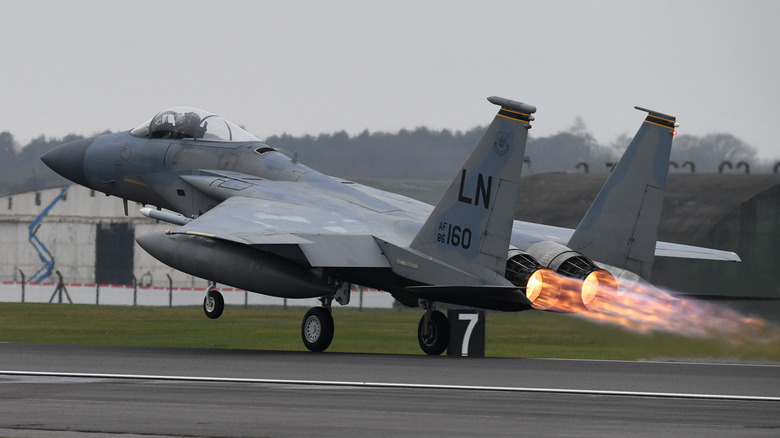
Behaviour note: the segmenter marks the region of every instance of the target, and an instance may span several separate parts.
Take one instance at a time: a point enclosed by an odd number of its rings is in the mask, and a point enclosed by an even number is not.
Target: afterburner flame
[[[579,313],[587,310],[583,303],[582,296],[583,282],[569,277],[562,276],[549,269],[540,269],[534,273],[528,281],[526,295],[536,310],[547,310],[565,313]],[[593,291],[590,300],[598,296],[607,299],[600,291]],[[597,281],[593,287],[597,287]]]
[[[581,298],[584,305],[588,310],[597,310],[603,305],[602,302],[611,300],[615,294],[617,287],[617,282],[613,276],[608,272],[604,270],[597,270],[590,273],[583,282],[581,288]]]
[[[526,296],[532,304],[535,309],[540,310],[547,310],[556,305],[561,295],[561,291],[560,276],[550,269],[545,268],[536,270],[528,280],[526,290]]]
[[[780,333],[776,327],[769,327],[764,319],[744,316],[735,311],[713,303],[700,301],[690,298],[672,295],[649,284],[624,281],[618,282],[607,272],[607,276],[599,275],[582,281],[565,277],[556,277],[563,291],[559,300],[547,310],[571,313],[576,313],[582,317],[595,321],[613,324],[642,333],[654,331],[663,331],[689,337],[723,338],[735,344],[749,339],[773,342],[780,340]],[[581,291],[581,296],[576,292]]]

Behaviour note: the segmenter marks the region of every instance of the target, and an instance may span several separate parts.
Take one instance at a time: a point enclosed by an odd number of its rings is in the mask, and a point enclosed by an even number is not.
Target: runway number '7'
[[[477,323],[479,318],[479,313],[462,313],[458,315],[458,319],[462,321],[470,321],[466,330],[463,338],[461,354],[463,356],[468,356],[468,351],[470,338],[472,334],[473,330]]]

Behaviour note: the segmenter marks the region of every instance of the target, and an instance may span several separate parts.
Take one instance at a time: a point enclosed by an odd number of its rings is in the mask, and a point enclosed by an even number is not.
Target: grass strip
[[[286,310],[279,307],[227,307],[222,317],[216,320],[206,319],[200,307],[138,307],[21,303],[0,303],[0,341],[5,342],[247,349],[304,351],[300,336],[300,326],[305,308],[291,307]],[[496,313],[487,313],[486,326],[486,357],[532,357],[625,360],[655,360],[780,362],[780,341],[735,344],[723,339],[693,339],[666,333],[637,334],[618,327],[593,323],[574,316],[544,312]],[[363,310],[334,307],[336,333],[329,352],[342,352],[405,354],[422,354],[417,342],[416,332],[421,310]]]

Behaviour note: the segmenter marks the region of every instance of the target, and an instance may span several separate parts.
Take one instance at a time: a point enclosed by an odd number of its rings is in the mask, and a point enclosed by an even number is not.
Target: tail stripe
[[[676,124],[675,120],[666,119],[656,116],[649,114],[645,120],[645,122],[655,125],[672,129],[674,129]]]
[[[510,110],[505,108],[503,108],[498,112],[498,116],[504,117],[510,119],[520,121],[524,123],[530,124],[530,121],[534,119],[528,114]]]

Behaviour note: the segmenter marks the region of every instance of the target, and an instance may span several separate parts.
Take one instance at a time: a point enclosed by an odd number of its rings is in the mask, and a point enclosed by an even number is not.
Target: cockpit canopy
[[[132,134],[143,137],[167,139],[193,139],[213,141],[240,142],[260,141],[258,138],[236,125],[226,120],[221,117],[199,109],[187,107],[177,107],[160,112],[149,121],[131,130]]]

